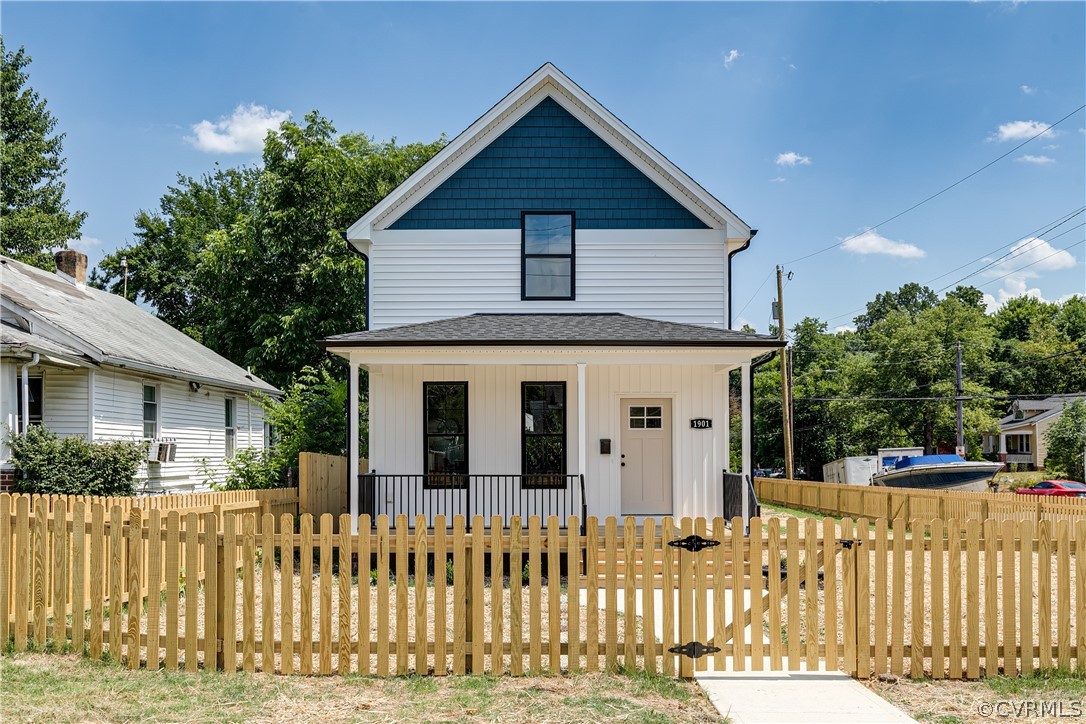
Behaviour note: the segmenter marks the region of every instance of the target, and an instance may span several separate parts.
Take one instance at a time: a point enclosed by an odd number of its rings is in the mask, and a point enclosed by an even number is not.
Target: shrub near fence
[[[757,670],[842,669],[862,678],[886,672],[973,679],[1001,669],[1009,675],[1055,666],[1086,669],[1086,522],[914,521],[910,532],[903,521],[833,520],[753,519],[750,536],[732,535],[720,518],[650,521],[587,519],[583,535],[555,519],[513,519],[508,530],[477,517],[430,530],[380,516],[372,533],[368,517],[340,517],[337,534],[326,515],[316,535],[312,516],[258,516],[206,513],[201,533],[198,515],[133,508],[125,520],[119,507],[90,506],[87,523],[68,527],[19,501],[13,514],[9,495],[0,496],[0,584],[7,586],[9,567],[23,560],[10,590],[0,590],[0,617],[17,651],[51,642],[123,661],[129,668],[206,668],[303,674],[526,673],[632,668],[689,676],[708,667]],[[44,581],[49,570],[55,581],[53,611],[63,610],[62,590],[74,592],[71,623],[51,615]],[[668,544],[696,533],[719,543],[696,552]],[[716,648],[696,661],[672,649],[694,641]],[[180,574],[202,560],[208,572],[202,587]],[[126,606],[115,605],[124,588],[130,592]],[[47,540],[54,540],[53,558],[45,556]]]
[[[864,486],[781,479],[755,478],[756,495],[761,503],[807,510],[837,517],[844,516],[893,519],[901,517],[907,520],[958,519],[1029,521],[1033,522],[1066,520],[1072,523],[1086,518],[1086,498],[1049,498],[1001,493],[922,490],[877,486]]]

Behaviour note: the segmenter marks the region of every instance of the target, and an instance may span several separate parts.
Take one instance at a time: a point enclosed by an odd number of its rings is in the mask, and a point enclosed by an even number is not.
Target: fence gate
[[[742,519],[734,518],[728,531],[718,517],[710,533],[705,519],[683,519],[679,537],[666,543],[678,550],[678,644],[668,650],[679,657],[678,676],[692,679],[695,671],[706,671],[711,657],[714,670],[782,671],[787,670],[842,669],[856,676],[858,663],[868,660],[858,655],[857,630],[870,622],[860,620],[866,607],[857,605],[857,600],[867,600],[869,590],[858,591],[856,572],[862,541],[851,539],[851,529],[838,532],[831,521],[807,521],[801,538],[797,519],[789,519],[784,527],[779,519],[753,519],[749,536],[744,536]]]

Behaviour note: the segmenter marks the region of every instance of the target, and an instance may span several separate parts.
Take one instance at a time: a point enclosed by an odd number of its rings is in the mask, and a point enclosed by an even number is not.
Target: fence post
[[[464,647],[465,653],[464,674],[471,674],[473,670],[474,628],[473,574],[472,555],[472,548],[476,543],[476,532],[473,528],[470,532],[471,538],[464,555],[466,559],[466,565],[464,569],[464,585],[463,594],[465,602],[465,636]]]
[[[224,548],[226,544],[225,535],[216,533],[215,537],[216,543],[216,595],[217,599],[215,627],[216,649],[215,669],[221,671],[226,669],[225,652],[225,635],[224,614],[227,604],[225,591],[226,585],[225,557]],[[217,525],[225,530],[224,522],[221,512],[221,506],[216,506],[219,510],[217,517]],[[236,576],[236,571],[230,571],[231,577]],[[229,605],[233,608],[234,602],[230,600]],[[253,575],[248,570],[245,575]],[[233,666],[235,662],[231,662],[233,671]],[[206,574],[211,576],[211,571]],[[234,544],[234,540],[229,543]]]

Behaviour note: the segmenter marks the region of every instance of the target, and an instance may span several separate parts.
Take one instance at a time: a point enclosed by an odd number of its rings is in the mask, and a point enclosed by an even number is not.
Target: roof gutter
[[[254,384],[248,385],[186,372],[156,365],[108,356],[102,360],[103,364],[108,364],[115,367],[153,374],[169,378],[192,381],[227,389],[238,389],[274,395],[282,395],[282,391],[270,385],[264,387]]]
[[[348,238],[346,231],[341,231],[340,235],[349,250],[364,260],[365,266],[364,293],[364,312],[365,316],[362,331],[368,331],[370,318],[370,266],[368,256],[357,248],[353,244]]]
[[[752,240],[758,233],[758,229],[751,229],[749,237],[743,245],[728,254],[727,281],[727,301],[728,309],[727,313],[728,321],[728,329],[732,329],[732,317],[733,313],[732,294],[732,258],[737,254],[749,248]]]

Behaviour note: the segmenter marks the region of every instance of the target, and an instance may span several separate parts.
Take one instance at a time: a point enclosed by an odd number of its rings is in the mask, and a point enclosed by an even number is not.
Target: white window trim
[[[154,440],[161,437],[162,427],[162,423],[161,404],[162,400],[161,391],[161,386],[156,382],[143,381],[141,385],[141,402],[140,406],[141,418],[141,439],[146,440]],[[147,422],[145,414],[145,409],[144,405],[148,404],[145,398],[145,391],[149,386],[155,390],[155,399],[154,403],[155,409],[155,428],[154,435],[150,436],[146,436],[146,426]]]

